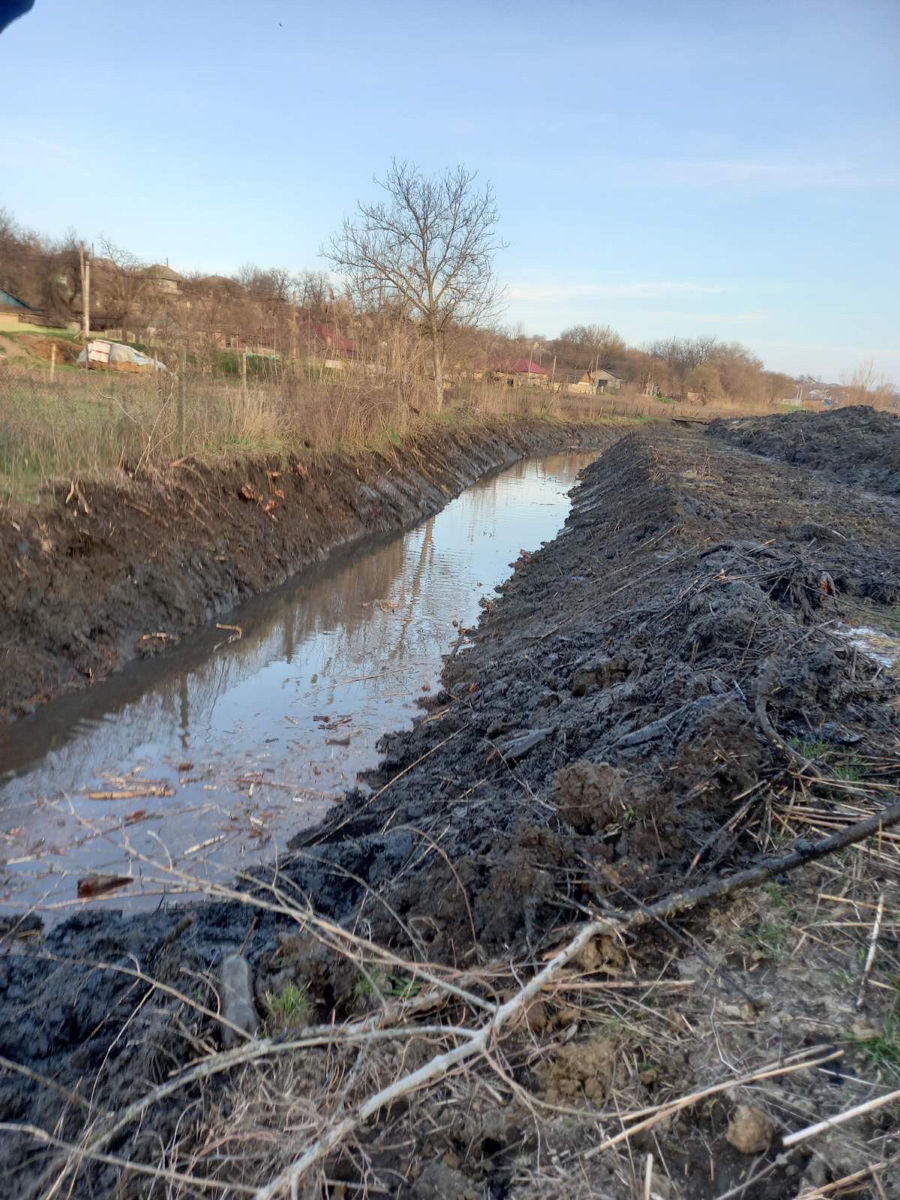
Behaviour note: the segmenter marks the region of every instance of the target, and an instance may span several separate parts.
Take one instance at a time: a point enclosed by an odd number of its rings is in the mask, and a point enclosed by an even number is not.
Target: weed
[[[357,999],[365,1001],[379,992],[383,995],[389,992],[390,984],[389,977],[382,971],[376,968],[369,968],[366,973],[359,971],[354,987],[354,995]]]
[[[419,994],[422,989],[422,981],[413,978],[393,977],[390,982],[389,993],[392,997],[403,999],[409,999]]]
[[[784,926],[774,921],[761,920],[754,929],[746,931],[743,935],[757,956],[767,958],[774,962],[780,961],[784,955],[786,931]]]
[[[857,783],[865,782],[865,774],[863,770],[852,762],[839,766],[833,768],[832,773],[834,777],[846,782]]]
[[[863,1051],[872,1066],[878,1073],[883,1082],[895,1086],[900,1085],[900,1013],[895,1012],[885,1020],[881,1033],[871,1038],[857,1039],[857,1043]]]
[[[389,976],[384,972],[377,969],[370,969],[367,974],[359,973],[354,988],[354,994],[357,999],[366,1000],[376,994],[376,989],[384,996],[389,996],[393,998],[408,999],[416,995],[421,991],[422,983],[417,979],[400,976]]]
[[[805,758],[812,761],[823,758],[833,748],[830,743],[819,739],[805,740],[798,737],[789,737],[788,742],[797,752]]]
[[[298,1028],[309,1024],[312,1006],[304,988],[293,983],[288,983],[280,993],[266,993],[265,1003],[274,1024],[281,1028]]]
[[[782,889],[778,884],[772,883],[763,885],[762,890],[769,898],[775,907],[785,907],[787,902]]]

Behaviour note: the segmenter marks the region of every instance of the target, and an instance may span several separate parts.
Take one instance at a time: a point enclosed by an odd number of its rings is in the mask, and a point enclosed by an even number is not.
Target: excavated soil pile
[[[851,406],[824,413],[798,412],[776,417],[717,420],[710,425],[710,433],[751,452],[826,472],[833,478],[852,486],[900,496],[900,417],[865,406]]]
[[[466,647],[446,663],[443,691],[414,730],[384,737],[381,770],[324,826],[296,841],[294,859],[279,864],[279,891],[403,955],[467,968],[514,959],[526,977],[564,937],[563,927],[608,904],[619,911],[756,861],[766,796],[796,774],[798,746],[815,741],[896,765],[896,680],[840,636],[835,621],[847,600],[888,607],[900,602],[899,502],[842,486],[827,474],[740,453],[716,438],[649,427],[618,442],[584,473],[567,526],[555,541],[519,561]],[[193,994],[227,953],[246,947],[260,1007],[292,986],[305,996],[309,1020],[341,1020],[372,1003],[356,967],[277,915],[233,902],[133,917],[87,911],[40,940],[17,943],[0,964],[0,1052],[33,1074],[6,1073],[0,1086],[0,1121],[28,1121],[73,1137],[85,1119],[65,1088],[89,1097],[98,1110],[115,1110],[195,1057],[216,1025],[134,977],[135,969]],[[703,993],[683,1020],[696,1036],[693,1051],[651,1050],[650,1034],[626,1050],[603,1028],[534,1020],[519,1051],[506,1049],[508,1082],[558,1109],[541,1109],[544,1134],[501,1081],[458,1103],[463,1085],[410,1105],[400,1135],[369,1129],[360,1141],[369,1157],[349,1151],[330,1159],[329,1178],[372,1181],[400,1196],[634,1196],[604,1157],[580,1161],[585,1146],[561,1106],[604,1105],[630,1072],[641,1104],[703,1084],[721,1034],[705,1025],[712,1001]],[[747,1167],[718,1109],[706,1105],[645,1143],[672,1180],[691,1179],[691,1197],[719,1196]],[[229,1113],[236,1102],[220,1079],[203,1105],[191,1087],[156,1106],[111,1145],[123,1157],[157,1161],[160,1147],[189,1136],[197,1112]],[[603,980],[622,971],[627,950],[644,976],[664,977],[692,952],[665,931],[649,931],[639,945],[597,944],[582,968]],[[777,1053],[821,1041],[821,1021],[802,1024],[825,984],[784,985],[791,1013],[771,1032]],[[29,1139],[7,1137],[1,1167],[27,1186],[47,1164]],[[757,1197],[795,1196],[810,1154],[772,1164]],[[114,1165],[84,1165],[77,1195],[111,1196],[120,1173]],[[820,1112],[842,1104],[822,1071],[805,1099]],[[562,1169],[568,1155],[577,1169],[553,1186],[534,1171]],[[548,1059],[534,1052],[540,1031],[557,1046]],[[397,1059],[398,1074],[419,1062],[411,1050]],[[672,1008],[668,1038],[686,1035]],[[683,1196],[674,1181],[658,1194]]]
[[[0,715],[22,715],[57,694],[86,686],[134,657],[174,644],[179,636],[252,595],[282,583],[304,565],[322,559],[331,550],[366,537],[407,528],[434,512],[487,471],[531,454],[573,446],[606,446],[620,432],[614,425],[581,428],[536,420],[526,423],[435,427],[410,436],[396,451],[330,455],[310,460],[261,458],[231,463],[182,461],[162,475],[124,473],[104,482],[61,483],[39,507],[0,515]]]

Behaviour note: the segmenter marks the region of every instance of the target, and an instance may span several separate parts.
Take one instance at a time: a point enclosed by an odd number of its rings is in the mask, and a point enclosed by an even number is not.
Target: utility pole
[[[184,455],[184,434],[185,414],[186,372],[187,362],[186,347],[183,343],[181,350],[179,367],[178,390],[176,413],[176,452],[179,457]]]
[[[85,255],[84,241],[80,245],[80,255],[81,289],[83,310],[82,333],[87,365],[88,345],[90,338],[90,258]]]

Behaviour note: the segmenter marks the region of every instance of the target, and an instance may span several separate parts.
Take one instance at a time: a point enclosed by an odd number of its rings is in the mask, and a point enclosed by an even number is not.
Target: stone
[[[765,1152],[770,1146],[775,1130],[775,1124],[771,1117],[762,1109],[754,1105],[740,1104],[734,1111],[726,1132],[726,1140],[738,1151],[745,1154],[759,1154]]]
[[[413,1195],[419,1200],[477,1200],[480,1193],[467,1177],[459,1171],[442,1163],[433,1162],[426,1165],[412,1189]]]
[[[258,1017],[253,999],[253,983],[250,965],[241,953],[231,953],[224,958],[220,966],[220,1010],[222,1017],[234,1026],[250,1035],[255,1035],[259,1025]],[[222,1043],[227,1050],[243,1042],[236,1030],[225,1024],[222,1028]]]

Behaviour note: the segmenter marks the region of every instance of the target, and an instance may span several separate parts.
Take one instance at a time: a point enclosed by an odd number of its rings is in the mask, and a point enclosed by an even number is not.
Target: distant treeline
[[[221,359],[223,351],[249,350],[285,359],[308,356],[313,349],[321,356],[377,363],[400,378],[429,370],[419,325],[395,303],[360,302],[334,284],[327,272],[246,266],[233,276],[180,274],[166,264],[148,264],[105,240],[91,259],[90,307],[92,329],[146,345],[174,358],[187,347],[193,358]],[[708,336],[661,339],[640,348],[629,346],[613,328],[600,323],[571,326],[555,338],[495,327],[451,327],[445,334],[449,373],[480,372],[513,360],[535,361],[562,382],[575,382],[582,373],[604,369],[631,390],[654,396],[755,404],[783,401],[817,389],[814,382],[771,371],[745,346]],[[62,325],[82,320],[80,241],[74,233],[56,241],[24,228],[0,209],[0,287],[40,313],[42,320]],[[875,379],[871,368],[863,367],[850,382],[825,388],[836,402],[859,401],[893,404],[891,389]]]

